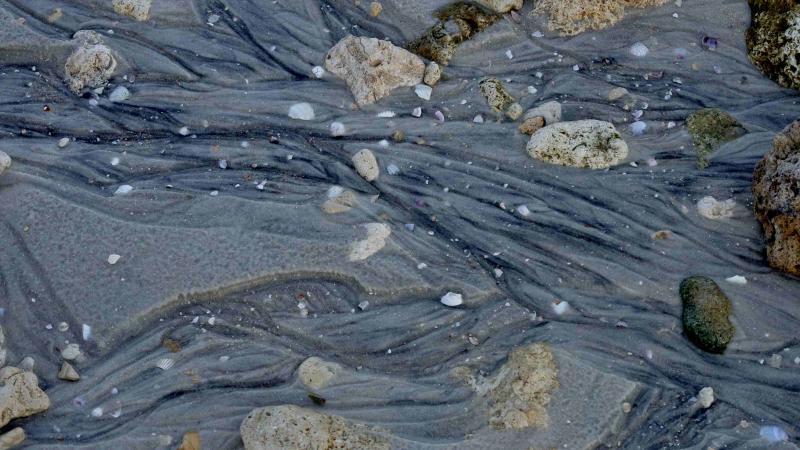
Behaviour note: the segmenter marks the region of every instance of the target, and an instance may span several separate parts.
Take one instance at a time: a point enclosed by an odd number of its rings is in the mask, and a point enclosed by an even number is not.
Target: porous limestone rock
[[[505,13],[511,10],[519,10],[523,4],[523,0],[476,0],[478,4],[482,5],[486,8],[499,13]]]
[[[246,450],[322,450],[326,449],[347,450],[387,450],[391,449],[388,431],[381,428],[353,422],[339,416],[324,414],[313,410],[292,405],[280,405],[255,409],[245,418],[240,427],[240,433]]]
[[[436,16],[438,20],[424,35],[408,44],[407,48],[414,53],[446,66],[455,53],[459,45],[502,18],[502,16],[478,5],[465,2],[455,2],[437,11]]]
[[[440,66],[435,62],[430,62],[426,67],[424,74],[423,80],[425,84],[429,86],[433,86],[438,83],[442,75],[442,70]]]
[[[0,450],[9,450],[16,447],[25,441],[26,437],[25,431],[21,427],[17,427],[13,429],[0,435]]]
[[[800,89],[800,5],[794,0],[749,0],[751,15],[751,27],[744,33],[750,59],[759,70],[773,80],[785,87]]]
[[[105,86],[116,68],[117,62],[110,48],[105,45],[99,34],[93,31],[81,31],[76,32],[74,38],[78,45],[68,58],[65,64],[65,81],[74,94],[80,94],[84,88],[96,88]]]
[[[422,82],[426,64],[419,57],[402,48],[395,46],[390,42],[374,38],[347,36],[341,40],[328,52],[325,62],[325,69],[346,81],[358,105],[367,105],[387,96],[395,89],[405,86],[414,86]]]
[[[609,167],[619,163],[628,156],[628,146],[611,123],[597,120],[579,120],[581,121],[561,122],[543,127],[534,133],[527,145],[527,152],[532,157],[547,162],[561,165],[596,169]]]
[[[368,181],[374,181],[379,177],[380,169],[374,154],[368,149],[363,149],[353,155],[352,161],[358,174]]]
[[[745,131],[734,117],[722,110],[714,108],[704,108],[694,112],[687,117],[687,128],[691,137],[694,148],[697,154],[697,167],[704,170],[709,164],[708,157],[724,143],[735,139],[743,135]]]
[[[17,367],[8,366],[0,369],[0,429],[14,419],[25,417],[47,410],[50,406],[50,401],[46,393],[38,387],[38,379],[33,372],[23,371]]]
[[[382,249],[385,245],[387,240],[391,234],[391,229],[388,225],[381,223],[368,223],[363,225],[367,232],[366,238],[357,241],[352,244],[349,256],[349,261],[363,261],[370,257]]]
[[[649,7],[661,5],[669,0],[605,0],[601,1],[595,0],[537,0],[534,4],[533,13],[548,15],[548,26],[550,30],[557,31],[566,36],[572,36],[590,29],[598,30],[613,26],[625,16],[625,7]]]
[[[768,262],[771,267],[789,273],[800,276],[800,121],[794,121],[773,139],[773,147],[756,166],[753,177],[754,208],[755,214],[763,229],[766,241]]]
[[[114,0],[113,5],[115,12],[118,14],[131,17],[138,21],[145,21],[149,18],[149,14],[153,0]]]

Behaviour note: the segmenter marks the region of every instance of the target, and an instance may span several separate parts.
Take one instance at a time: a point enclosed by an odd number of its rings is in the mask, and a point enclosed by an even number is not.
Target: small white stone
[[[646,123],[643,121],[635,121],[630,125],[630,129],[633,135],[637,135],[636,136],[644,134],[645,131],[647,127]]]
[[[532,95],[537,93],[538,91],[536,87],[532,86],[528,86],[527,88],[527,92]]]
[[[706,196],[699,200],[697,204],[698,213],[705,218],[715,220],[733,217],[736,204],[734,200],[730,199],[723,201],[719,201],[711,196]]]
[[[115,192],[115,195],[124,195],[130,193],[133,189],[133,187],[129,185],[120,185]]]
[[[416,107],[412,112],[412,116],[419,118],[422,114],[422,108],[420,107]]]
[[[314,120],[315,114],[313,107],[308,103],[304,102],[294,104],[290,108],[288,114],[290,118],[294,119],[307,121]]]
[[[746,277],[738,275],[736,275],[725,279],[728,282],[733,284],[744,285],[747,283]]]
[[[325,74],[326,72],[324,68],[320,66],[314,66],[312,70],[313,73],[316,78],[322,78]]]
[[[506,57],[510,60],[513,59],[514,56],[511,50],[510,49],[505,52]]]
[[[496,268],[493,270],[495,278],[501,278],[503,274],[503,272],[501,269],[497,268]]]
[[[643,57],[645,56],[650,52],[647,46],[640,42],[636,42],[631,46],[629,50],[632,55],[636,57]]]
[[[91,339],[92,335],[92,329],[90,325],[86,324],[82,324],[82,337],[84,341],[87,341]]]
[[[705,409],[709,408],[713,404],[715,400],[714,391],[712,387],[703,387],[699,392],[697,398],[700,405]]]
[[[68,344],[61,352],[61,357],[65,360],[69,361],[74,360],[79,357],[81,353],[79,344]]]
[[[389,164],[387,167],[387,173],[390,175],[395,175],[399,174],[400,170],[398,166],[394,164]]]
[[[396,113],[393,111],[389,110],[387,111],[383,111],[377,114],[377,117],[382,118],[392,118],[396,116]]]
[[[461,305],[463,303],[463,299],[462,295],[458,293],[448,292],[441,298],[440,302],[446,306],[453,307]]]
[[[378,178],[380,171],[377,161],[373,153],[368,149],[363,149],[352,156],[352,161],[357,172],[368,181],[373,181]]]
[[[93,417],[98,418],[102,416],[103,414],[103,410],[101,407],[97,407],[93,409],[92,408],[91,414]]]
[[[113,157],[110,162],[111,165],[113,166],[117,166],[120,162],[120,158],[118,157]]]
[[[476,115],[473,119],[473,122],[476,123],[484,123],[484,119],[482,115],[478,114],[480,115]]]
[[[62,138],[58,141],[58,146],[59,148],[63,148],[70,144],[70,138],[66,137]]]
[[[121,256],[117,254],[110,254],[107,259],[107,260],[110,265],[114,265],[115,264],[120,260]]]
[[[415,92],[418,97],[423,99],[426,100],[430,100],[432,92],[432,88],[429,86],[422,84],[420,84],[415,86]]]
[[[109,96],[109,100],[112,102],[122,102],[129,99],[131,95],[130,91],[124,86],[118,86],[113,90]]]
[[[181,136],[188,136],[190,133],[189,128],[185,126],[179,129],[178,132]]]
[[[569,306],[568,302],[564,301],[555,301],[553,302],[552,303],[552,308],[555,314],[557,315],[561,315],[568,311],[569,307]]]
[[[344,135],[346,132],[346,128],[344,124],[340,122],[332,122],[329,127],[331,135],[335,137],[339,137]]]
[[[526,217],[530,215],[530,211],[528,207],[525,205],[521,205],[517,207],[517,213],[524,217]]]

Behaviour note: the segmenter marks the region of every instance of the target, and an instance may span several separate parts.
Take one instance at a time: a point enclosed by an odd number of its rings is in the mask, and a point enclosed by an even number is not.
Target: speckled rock
[[[539,116],[535,116],[530,118],[524,119],[522,123],[519,125],[518,129],[521,134],[531,135],[545,125],[545,121],[543,117]]]
[[[505,13],[511,10],[519,10],[523,4],[523,0],[476,0],[478,4],[482,5],[486,8],[499,13]]]
[[[25,417],[47,410],[50,406],[50,401],[47,395],[38,386],[38,379],[34,373],[25,371],[15,367],[8,366],[0,369],[0,429],[13,419]]]
[[[329,383],[337,374],[341,370],[341,366],[335,363],[329,362],[317,357],[310,357],[301,363],[297,370],[297,376],[299,381],[307,388],[313,390],[317,390],[325,388]]]
[[[10,168],[11,164],[11,159],[9,155],[2,151],[0,151],[0,175],[2,175],[6,170]]]
[[[346,212],[356,205],[358,200],[355,192],[347,189],[336,195],[327,199],[321,206],[321,209],[328,214],[338,214]]]
[[[328,52],[325,62],[325,69],[346,81],[357,103],[361,106],[373,103],[387,96],[395,89],[405,86],[414,86],[422,82],[426,64],[419,57],[387,41],[374,38],[347,36],[341,40]]]
[[[751,25],[745,34],[748,53],[753,64],[766,75],[773,80],[785,87],[800,89],[800,5],[793,0],[749,0],[751,11]]]
[[[569,122],[559,122],[540,129],[533,134],[527,145],[527,152],[532,157],[546,162],[567,166],[596,169],[609,167],[619,163],[628,156],[628,146],[611,123],[597,120],[581,120]]]
[[[463,2],[457,2],[438,11],[436,15],[438,22],[431,27],[424,35],[408,44],[407,48],[412,52],[443,65],[447,65],[454,55],[459,44],[469,39],[489,26],[500,20],[502,16],[480,6]]]
[[[73,38],[79,45],[68,58],[65,64],[65,80],[71,91],[79,95],[84,88],[93,88],[104,87],[116,69],[117,62],[111,50],[104,44],[100,35],[93,31],[78,31]]]
[[[352,161],[358,174],[368,181],[374,181],[380,176],[380,169],[374,154],[368,149],[363,149],[353,155]]]
[[[241,424],[240,431],[245,450],[325,450],[329,449],[344,450],[390,450],[389,432],[380,428],[352,422],[339,416],[324,414],[313,410],[292,405],[281,405],[261,408],[252,411]]]
[[[115,12],[118,14],[131,17],[138,21],[145,21],[149,18],[149,14],[152,3],[152,0],[114,0],[113,5]]]
[[[722,353],[733,338],[735,329],[729,319],[732,307],[731,302],[716,283],[709,278],[701,276],[693,276],[683,280],[680,285],[680,293],[683,305],[683,323],[684,331],[690,341],[703,350],[713,353]]]
[[[794,121],[773,139],[773,147],[756,166],[753,177],[754,212],[764,231],[767,249],[767,260],[771,267],[789,273],[800,276],[800,121]]]
[[[424,74],[423,80],[426,85],[430,86],[434,86],[440,80],[442,75],[442,71],[441,66],[435,62],[430,62],[426,67]]]
[[[708,156],[722,144],[742,136],[745,132],[736,119],[726,112],[715,108],[706,108],[694,112],[687,117],[687,126],[695,150],[697,154],[697,168],[704,169],[709,165]]]
[[[522,112],[521,107],[507,91],[499,79],[493,77],[482,80],[479,84],[480,92],[493,112],[497,114],[517,115],[511,119],[517,118]]]

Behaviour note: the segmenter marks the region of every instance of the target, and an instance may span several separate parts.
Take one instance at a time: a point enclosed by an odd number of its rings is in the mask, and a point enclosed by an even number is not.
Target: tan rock
[[[498,114],[506,112],[515,102],[514,98],[507,91],[500,80],[493,77],[482,80],[479,84],[479,89],[482,95],[486,100],[492,111]]]
[[[389,432],[381,428],[353,422],[339,416],[329,415],[292,405],[281,405],[261,408],[252,411],[241,424],[240,431],[245,450],[321,450],[325,449],[348,450],[389,450],[391,446],[387,436]]]
[[[348,211],[357,204],[357,195],[352,191],[346,190],[336,196],[328,199],[323,203],[321,207],[324,212],[328,214],[340,214]]]
[[[422,82],[426,64],[419,57],[387,41],[372,38],[348,36],[338,42],[326,55],[325,69],[346,81],[359,106],[367,105],[387,96],[395,89],[405,86],[414,86]]]
[[[352,244],[349,256],[349,261],[362,261],[367,259],[379,251],[385,246],[386,242],[391,234],[391,229],[388,225],[380,223],[368,223],[363,225],[367,232],[366,238],[355,242]]]
[[[15,367],[8,366],[0,369],[0,429],[14,419],[25,417],[47,410],[50,406],[50,401],[46,393],[38,387],[38,380],[34,372],[25,372]]]
[[[298,380],[307,388],[313,390],[317,390],[325,388],[342,368],[336,363],[325,361],[317,357],[309,357],[298,367],[297,372]]]
[[[765,237],[767,249],[767,261],[771,267],[795,275],[800,275],[800,189],[800,123],[799,119],[788,126],[773,139],[773,147],[756,166],[753,177],[754,210],[756,217],[761,224]]]
[[[478,4],[479,4],[495,12],[501,13],[505,13],[511,10],[517,10],[521,9],[523,4],[523,0],[476,0]]]
[[[116,69],[117,63],[112,51],[104,44],[100,35],[92,31],[78,31],[74,39],[79,45],[68,58],[65,64],[65,80],[70,89],[79,95],[84,88],[96,88],[105,86]]]
[[[79,374],[71,364],[65,361],[64,361],[57,375],[58,378],[63,380],[70,381],[78,381],[80,378]]]
[[[0,436],[0,450],[9,450],[19,445],[25,441],[26,437],[25,431],[21,427],[17,427],[1,435]]]
[[[430,62],[427,66],[424,73],[423,81],[426,85],[430,86],[434,86],[440,80],[442,75],[442,71],[441,66],[435,62]]]
[[[545,122],[544,118],[542,116],[539,116],[526,119],[519,125],[518,129],[522,134],[531,135],[538,130],[544,126]]]
[[[149,14],[153,0],[114,0],[113,5],[115,12],[118,14],[131,17],[138,21],[145,21],[149,18]]]
[[[357,172],[360,175],[368,181],[374,181],[379,177],[380,171],[378,163],[373,153],[367,149],[363,149],[352,156],[352,161]]]
[[[199,433],[195,431],[189,431],[183,435],[181,444],[177,450],[201,450],[201,443]]]
[[[369,15],[373,17],[376,17],[382,13],[383,7],[381,3],[376,1],[370,3],[369,11]]]
[[[560,122],[541,128],[532,135],[527,147],[528,154],[532,157],[550,163],[568,166],[597,169],[609,167],[619,163],[628,156],[628,146],[611,123],[597,120],[581,120],[569,122]]]
[[[607,95],[607,97],[609,101],[615,101],[629,94],[629,92],[626,88],[620,87],[616,87],[612,89],[611,89]]]

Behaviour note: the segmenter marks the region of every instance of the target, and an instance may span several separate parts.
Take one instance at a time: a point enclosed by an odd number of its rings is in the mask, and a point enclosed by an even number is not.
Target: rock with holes
[[[767,260],[771,267],[789,273],[800,276],[800,120],[792,123],[773,139],[773,147],[756,166],[753,177],[754,211],[764,231],[767,249]]]
[[[105,45],[100,35],[92,31],[78,31],[73,38],[79,44],[65,62],[65,80],[71,91],[76,94],[80,94],[84,88],[95,88],[104,87],[116,69],[117,61],[110,48]]]
[[[353,243],[349,255],[349,261],[362,261],[367,259],[385,247],[387,241],[391,234],[391,229],[388,225],[381,223],[368,223],[363,225],[366,230],[366,237]]]
[[[683,280],[680,285],[680,293],[683,305],[683,323],[684,331],[690,341],[703,350],[713,353],[723,353],[735,334],[735,329],[729,318],[733,304],[712,279],[702,276],[693,276]]]
[[[8,366],[0,369],[0,427],[4,426],[14,419],[25,417],[47,410],[50,406],[50,401],[46,393],[38,387],[38,379],[34,373],[25,371],[15,367]]]
[[[581,121],[560,122],[543,127],[534,133],[527,145],[527,152],[532,157],[550,163],[568,166],[593,169],[606,168],[618,164],[628,156],[628,147],[612,123],[596,120],[579,120]]]
[[[341,40],[328,52],[325,62],[325,69],[346,81],[357,103],[361,106],[373,103],[389,95],[395,89],[405,86],[414,86],[422,82],[425,70],[425,65],[421,58],[387,41],[374,38],[347,36]]]
[[[131,17],[138,21],[145,21],[149,18],[149,14],[152,4],[152,0],[114,0],[113,5],[115,12],[118,14]]]
[[[388,431],[380,428],[353,422],[339,416],[325,414],[313,410],[292,405],[281,405],[261,408],[254,410],[245,418],[240,427],[240,431],[245,450],[319,450],[326,449],[349,450],[389,450],[391,446]]]
[[[317,390],[325,388],[329,383],[341,370],[341,366],[335,363],[329,362],[317,357],[309,357],[298,367],[297,372],[298,380],[307,388],[313,390]]]

